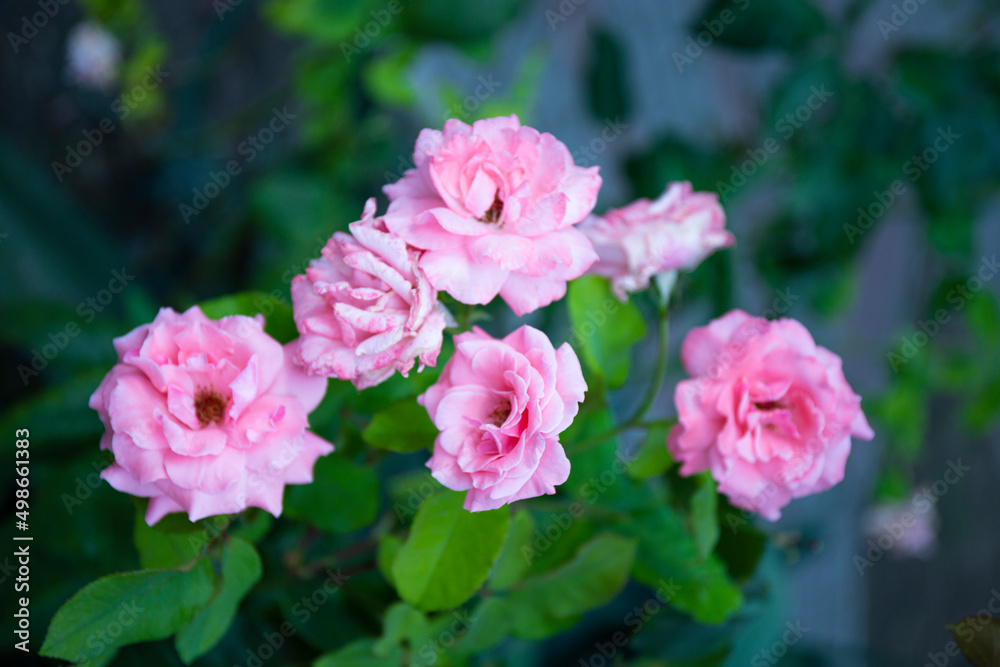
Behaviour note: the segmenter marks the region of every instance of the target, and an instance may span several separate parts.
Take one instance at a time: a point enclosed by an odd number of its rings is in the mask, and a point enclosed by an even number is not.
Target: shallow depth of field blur
[[[737,245],[713,256],[683,281],[671,328],[671,378],[657,400],[661,416],[673,416],[672,385],[682,377],[676,351],[687,330],[733,308],[802,320],[820,344],[837,352],[877,434],[872,444],[856,440],[844,482],[827,493],[792,502],[779,524],[758,524],[770,537],[739,617],[723,628],[684,629],[673,611],[653,615],[622,656],[627,665],[640,656],[670,660],[659,664],[922,665],[952,640],[944,626],[986,608],[1000,587],[1000,264],[1000,10],[989,0],[873,2],[862,0],[489,0],[223,0],[54,2],[50,19],[34,0],[10,0],[0,10],[0,387],[3,452],[17,427],[32,430],[33,529],[32,608],[35,650],[54,610],[82,585],[108,572],[135,567],[132,501],[89,476],[101,463],[99,421],[86,399],[115,359],[111,339],[152,318],[160,304],[180,309],[218,295],[257,289],[277,307],[287,305],[289,284],[330,235],[358,218],[365,201],[406,170],[419,129],[509,113],[565,142],[581,166],[600,165],[604,183],[597,211],[661,192],[667,180],[685,180],[721,195]],[[547,642],[508,641],[492,665],[577,665],[618,628],[627,609],[605,607]],[[338,601],[355,627],[334,627],[318,617],[285,648],[275,664],[296,664],[375,628],[362,596]],[[234,665],[283,612],[276,604],[243,610],[238,626],[199,665]],[[155,644],[127,648],[115,664],[180,665],[174,651]],[[565,338],[564,303],[523,318]],[[642,388],[656,347],[652,337],[634,351],[633,370]],[[12,475],[1,475],[5,537],[13,532]],[[493,304],[490,331],[509,332],[515,319],[503,303]],[[898,533],[892,527],[901,510],[917,513],[921,525]],[[639,397],[617,393],[614,406],[627,412]],[[4,636],[3,660],[23,660]],[[715,662],[673,661],[715,651]]]

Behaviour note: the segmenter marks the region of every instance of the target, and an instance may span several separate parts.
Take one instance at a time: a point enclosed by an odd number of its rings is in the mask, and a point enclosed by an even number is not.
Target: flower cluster
[[[446,329],[456,323],[438,297],[443,293],[462,304],[486,304],[499,295],[519,317],[563,298],[569,282],[588,272],[609,278],[619,300],[648,287],[652,278],[694,268],[710,254],[735,243],[715,194],[693,192],[690,183],[671,183],[657,201],[642,199],[599,216],[592,215],[602,181],[595,168],[577,167],[565,145],[509,116],[467,124],[450,119],[442,131],[426,129],[417,137],[413,168],[384,189],[391,203],[381,217],[372,198],[347,232],[337,232],[290,288],[299,338],[283,347],[263,331],[263,319],[237,316],[211,321],[196,307],[180,315],[165,308],[154,321],[115,341],[120,359],[90,400],[108,429],[101,444],[116,457],[103,476],[119,490],[151,498],[146,518],[151,524],[169,512],[184,511],[193,519],[257,506],[279,515],[284,485],[310,482],[315,461],[334,447],[308,431],[308,415],[325,394],[327,377],[351,382],[360,390],[437,363]],[[735,504],[774,519],[789,499],[827,488],[841,479],[852,436],[872,435],[835,355],[815,344],[806,329],[792,320],[769,322],[734,311],[687,336],[682,359],[693,379],[679,383],[675,397],[680,421],[668,442],[685,475],[708,469]],[[439,431],[428,465],[434,477],[450,489],[466,491],[465,508],[472,511],[490,510],[517,500],[551,493],[568,478],[571,464],[558,438],[575,418],[587,388],[576,352],[566,343],[557,348],[542,331],[524,325],[500,340],[477,328],[455,336],[455,352],[436,383],[418,398]]]

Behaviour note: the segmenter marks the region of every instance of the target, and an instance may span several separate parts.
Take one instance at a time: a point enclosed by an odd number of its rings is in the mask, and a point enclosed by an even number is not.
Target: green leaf
[[[424,468],[410,471],[392,477],[387,483],[389,494],[389,500],[392,504],[392,512],[397,521],[402,524],[411,523],[422,503],[427,497],[448,491],[433,477],[428,469]]]
[[[429,622],[425,615],[404,602],[400,602],[390,607],[386,613],[383,625],[383,636],[373,645],[373,652],[380,656],[388,656],[398,653],[398,649],[404,646],[415,648],[422,644],[427,638],[429,634]]]
[[[188,572],[168,570],[146,570],[109,575],[87,585],[58,610],[49,627],[40,655],[77,662],[96,659],[106,651],[134,643],[164,639],[189,622],[210,599],[214,591],[212,571],[208,560],[202,560]]]
[[[97,657],[77,663],[76,662],[76,667],[104,667],[112,663],[118,654],[118,649],[106,650]]]
[[[679,587],[669,601],[673,606],[692,615],[700,622],[714,624],[721,623],[742,606],[743,598],[741,591],[729,580],[725,566],[714,554],[703,559],[696,541],[687,531],[681,518],[667,506],[653,511],[640,512],[619,526],[628,533],[635,536],[639,541],[633,574],[638,581],[654,587],[667,581]]]
[[[720,499],[720,535],[714,553],[724,564],[730,577],[738,581],[744,581],[750,578],[754,573],[767,545],[767,537],[756,529],[751,522],[742,515],[743,511],[731,506],[724,499]]]
[[[994,667],[1000,664],[1000,621],[991,617],[985,623],[976,616],[971,616],[947,627],[953,634],[958,645],[965,657],[976,667]]]
[[[494,596],[481,598],[478,604],[467,617],[469,621],[454,649],[455,652],[465,655],[474,655],[487,650],[500,643],[508,635],[512,622],[507,606],[501,598]],[[445,616],[451,626],[451,613]]]
[[[182,512],[178,512],[165,515],[155,525],[155,529],[162,533],[173,535],[200,533],[204,532],[207,528],[207,524],[202,521],[196,522],[191,522],[186,514]],[[135,498],[135,502],[140,503],[140,513],[144,516],[147,504],[147,499],[143,498]]]
[[[395,402],[376,413],[362,434],[364,441],[371,446],[402,453],[414,452],[431,447],[438,434],[438,430],[431,421],[425,408],[417,403],[413,396]]]
[[[880,472],[876,482],[875,497],[879,502],[888,502],[901,501],[912,493],[912,486],[909,479],[909,475],[899,467],[893,466],[888,466]]]
[[[207,541],[207,536],[204,530],[183,534],[162,532],[158,527],[151,527],[147,525],[141,513],[137,513],[134,528],[134,542],[139,554],[140,564],[144,569],[171,569],[189,562],[198,557]]]
[[[570,282],[568,289],[568,306],[573,328],[570,342],[578,352],[582,350],[582,358],[592,372],[606,378],[609,386],[613,388],[621,386],[628,376],[631,347],[645,337],[646,324],[639,310],[631,301],[621,303],[611,295],[608,280],[598,276],[584,276]]]
[[[376,562],[379,570],[390,584],[395,585],[392,573],[392,566],[399,551],[403,545],[403,540],[395,535],[387,534],[380,540],[376,555]]]
[[[413,44],[405,43],[401,46],[397,46],[378,58],[365,64],[362,74],[367,88],[375,99],[384,106],[412,107],[417,100],[417,95],[407,76],[407,72],[417,51]]]
[[[8,433],[31,424],[45,425],[45,438],[48,443],[62,440],[83,439],[90,437],[96,438],[105,430],[96,412],[88,407],[88,400],[107,372],[106,368],[95,368],[40,392],[6,410],[0,419],[1,432]]]
[[[265,318],[265,331],[281,343],[285,344],[296,338],[298,334],[294,319],[289,295],[281,292],[267,293],[259,292],[247,292],[215,298],[199,304],[201,309],[208,318],[217,319],[230,315],[244,315],[251,316],[262,314]]]
[[[418,511],[408,539],[397,555],[392,567],[393,579],[402,598],[422,610],[437,610],[455,607],[471,597],[486,579],[503,543],[507,530],[509,514],[507,507],[483,512],[470,512],[462,508],[465,494],[445,493],[425,499]]]
[[[704,559],[712,552],[719,538],[720,531],[717,514],[718,503],[715,483],[710,472],[707,471],[696,476],[697,488],[691,499],[691,509],[690,522],[700,558]]]
[[[505,540],[498,556],[493,566],[490,581],[490,588],[495,591],[506,590],[521,579],[530,566],[529,560],[521,550],[525,547],[529,548],[536,524],[528,511],[518,511],[513,513]]]
[[[314,469],[314,480],[312,484],[291,486],[286,489],[285,508],[288,517],[305,521],[322,530],[333,533],[348,533],[370,524],[376,519],[378,507],[378,489],[376,473],[373,468],[356,465],[337,455],[333,454],[319,459]]]
[[[323,655],[313,663],[313,667],[400,667],[402,654],[398,647],[390,656],[379,656],[374,653],[375,640],[363,639],[354,642],[335,652]]]
[[[730,0],[715,0],[696,23],[690,28],[692,36],[704,33],[720,44],[746,49],[760,49],[774,47],[789,49],[802,48],[812,39],[824,32],[826,25],[826,17],[808,0],[771,0],[767,2],[734,2]],[[773,19],[777,16],[781,17],[780,23]]]
[[[615,424],[609,408],[586,404],[560,439],[565,443],[572,460],[570,475],[561,489],[576,499],[592,504],[599,501],[603,505],[610,506],[620,499],[627,480],[624,474],[625,462],[620,456],[616,435],[609,436],[600,444],[578,453],[576,448],[583,442],[593,443],[593,438],[599,438],[613,430]]]
[[[403,24],[403,29],[407,34],[426,40],[437,40],[456,43],[488,39],[497,33],[517,12],[525,4],[523,0],[497,0],[487,3],[470,3],[459,0],[424,0],[421,2],[403,3],[404,8],[399,17]]]
[[[365,0],[348,0],[333,2],[326,0],[275,0],[265,5],[265,14],[271,23],[281,30],[305,36],[322,43],[327,43],[333,46],[344,40],[354,49],[353,41],[356,37],[351,33],[355,28],[363,26],[369,18],[365,12],[371,4]]]
[[[965,406],[964,417],[966,423],[971,430],[978,431],[986,431],[1000,416],[1000,376],[996,380],[981,388],[974,394]]]
[[[916,461],[921,453],[928,429],[928,417],[927,404],[929,400],[929,390],[922,375],[915,371],[901,373],[888,391],[871,405],[873,415],[883,426],[887,436],[889,449],[905,461]]]
[[[233,536],[239,537],[253,544],[257,543],[264,539],[268,534],[273,526],[275,520],[273,516],[264,510],[257,508],[250,508],[242,514],[241,520],[234,526],[230,528],[229,534]]]
[[[997,347],[1000,343],[1000,305],[987,289],[976,294],[974,298],[970,299],[967,306],[966,315],[970,328],[980,340],[981,345],[991,348]]]
[[[614,35],[606,30],[601,30],[593,36],[591,44],[592,49],[588,71],[588,87],[590,107],[593,116],[599,120],[627,120],[630,114],[630,103],[628,81],[626,74],[628,67],[622,47]]]
[[[584,612],[608,602],[620,591],[627,581],[636,555],[636,540],[612,533],[604,533],[595,537],[584,545],[570,562],[548,573],[525,580],[505,598],[506,603],[514,620],[514,635],[524,638],[538,638],[542,632],[559,626],[559,621],[574,619]]]
[[[192,621],[177,632],[175,646],[182,660],[188,664],[207,652],[224,636],[236,615],[240,602],[260,579],[262,574],[262,562],[254,546],[240,538],[230,537],[223,550],[221,570],[222,582],[221,590],[209,604],[197,614]]]
[[[627,471],[629,476],[640,481],[663,474],[672,466],[674,462],[666,446],[666,442],[671,426],[667,425],[658,425],[650,428],[642,445],[635,458],[629,463]]]

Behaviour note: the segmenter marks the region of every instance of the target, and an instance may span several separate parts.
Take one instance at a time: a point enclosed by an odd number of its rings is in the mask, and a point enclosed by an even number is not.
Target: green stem
[[[661,426],[671,426],[676,420],[672,419],[649,421],[639,421],[634,419],[595,436],[586,439],[571,446],[567,446],[567,453],[571,455],[577,455],[590,450],[602,444],[612,438],[628,430],[635,428],[651,428]]]
[[[655,400],[666,374],[668,357],[669,331],[669,312],[667,303],[661,303],[658,308],[659,343],[658,358],[651,384],[642,403],[633,416],[623,423],[605,432],[584,440],[571,447],[567,447],[567,452],[574,455],[579,454],[602,444],[608,440],[627,430],[640,427],[648,428],[661,425],[670,425],[676,421],[672,419],[647,422],[642,422],[643,418]]]
[[[471,330],[471,321],[475,306],[471,304],[457,304],[460,308],[457,308],[456,319],[458,331],[460,333]]]
[[[659,308],[658,324],[659,328],[659,346],[657,363],[650,387],[642,404],[626,424],[638,422],[651,407],[658,393],[666,374],[668,357],[669,333],[669,314],[667,305],[663,304]]]

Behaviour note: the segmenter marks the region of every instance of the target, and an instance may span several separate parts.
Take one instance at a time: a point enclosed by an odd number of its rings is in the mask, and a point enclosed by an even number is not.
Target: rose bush
[[[41,654],[82,663],[109,659],[124,645],[173,635],[181,659],[189,663],[218,644],[256,582],[267,573],[270,587],[250,607],[263,609],[268,640],[257,653],[241,647],[239,660],[257,665],[299,631],[328,651],[313,664],[468,664],[508,636],[535,640],[567,629],[588,612],[641,584],[655,590],[656,599],[701,623],[722,624],[742,607],[742,586],[759,556],[762,537],[752,526],[733,531],[722,550],[718,520],[726,501],[774,521],[789,500],[825,490],[842,480],[852,438],[873,436],[836,355],[816,345],[808,331],[795,320],[766,321],[737,310],[687,333],[680,355],[691,378],[677,384],[675,421],[658,397],[667,368],[671,272],[690,269],[734,240],[716,196],[673,182],[656,201],[642,199],[589,219],[601,180],[596,169],[576,167],[565,145],[509,116],[421,131],[415,147],[415,167],[385,188],[391,205],[380,218],[373,198],[347,232],[335,231],[304,273],[291,279],[291,309],[278,296],[238,295],[204,303],[179,314],[166,307],[152,321],[113,341],[119,357],[89,401],[106,427],[100,444],[114,459],[101,475],[117,490],[150,500],[133,538],[143,570],[112,575],[87,585],[56,614]],[[283,613],[299,622],[334,597],[329,609],[365,599],[358,623],[332,638],[284,620],[280,636],[269,629]],[[138,600],[154,613],[103,645],[87,639],[107,635],[101,625],[120,603]],[[653,318],[660,331],[649,380],[629,383],[633,353]],[[548,310],[513,328],[482,305],[499,295],[519,317],[568,294],[568,308]],[[297,601],[299,589],[320,571],[328,578]],[[452,646],[437,649],[433,628],[447,628]],[[639,435],[637,452],[617,441],[625,433]],[[382,637],[355,637],[369,627],[385,627]],[[454,319],[441,301],[460,303]],[[641,293],[660,274],[655,295]]]

